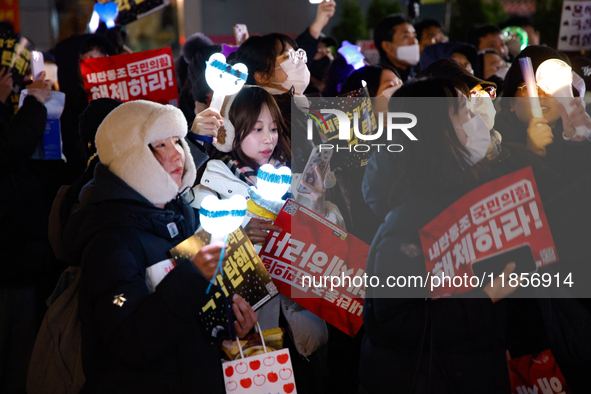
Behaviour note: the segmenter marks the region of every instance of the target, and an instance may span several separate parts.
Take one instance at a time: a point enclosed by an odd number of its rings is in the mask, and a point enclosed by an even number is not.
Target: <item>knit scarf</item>
[[[242,164],[237,161],[229,156],[225,156],[222,160],[234,175],[242,181],[251,186],[256,186],[257,178],[257,172],[250,167]],[[282,167],[284,164],[277,160],[272,157],[269,162],[274,168]]]

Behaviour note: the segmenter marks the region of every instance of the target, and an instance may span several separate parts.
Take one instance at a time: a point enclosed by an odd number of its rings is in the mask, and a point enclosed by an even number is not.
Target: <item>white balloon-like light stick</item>
[[[268,200],[275,201],[280,201],[290,187],[291,185],[291,170],[286,166],[276,169],[270,164],[265,164],[259,168],[257,175],[257,182],[256,186],[259,195]]]
[[[204,198],[199,209],[200,219],[200,223],[205,230],[211,234],[211,243],[216,242],[223,241],[225,236],[233,232],[241,225],[246,214],[247,205],[246,200],[243,196],[237,195],[225,200],[220,200],[216,197],[211,195]]]
[[[234,65],[227,64],[225,56],[221,53],[214,53],[206,63],[205,77],[208,84],[212,90],[213,94],[210,107],[220,111],[223,105],[225,96],[236,94],[242,88],[246,81],[248,76],[248,68],[242,63],[238,63]]]
[[[572,89],[572,68],[566,63],[559,59],[549,59],[540,64],[536,71],[536,75],[537,85],[547,93],[561,102],[569,115],[575,107],[570,105],[573,98]],[[589,139],[591,136],[591,131],[584,125],[575,127],[576,131],[575,136],[582,137]]]

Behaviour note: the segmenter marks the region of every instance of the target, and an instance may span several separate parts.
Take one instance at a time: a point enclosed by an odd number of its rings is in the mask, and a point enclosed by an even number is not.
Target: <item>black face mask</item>
[[[327,71],[330,66],[331,62],[330,57],[325,56],[318,60],[313,60],[308,67],[312,77],[318,80],[324,80]]]

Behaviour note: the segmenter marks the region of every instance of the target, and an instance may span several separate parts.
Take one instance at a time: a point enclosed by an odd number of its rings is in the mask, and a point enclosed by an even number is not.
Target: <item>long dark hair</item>
[[[388,66],[378,65],[373,66],[366,66],[358,70],[356,70],[351,73],[343,84],[340,89],[341,94],[359,89],[363,86],[361,81],[366,81],[368,91],[371,97],[376,97],[379,89],[381,76],[384,69],[388,69],[394,72],[398,77],[398,73]]]
[[[252,131],[264,106],[268,107],[272,117],[276,123],[278,128],[278,139],[275,148],[271,157],[284,163],[288,163],[291,158],[291,154],[290,143],[285,133],[286,127],[278,105],[272,95],[262,88],[255,86],[244,87],[236,96],[229,110],[229,118],[235,129],[235,137],[233,142],[231,155],[241,164],[246,165],[257,171],[259,166],[256,162],[245,154],[241,147],[241,143]]]
[[[254,36],[247,39],[239,48],[235,53],[234,62],[245,64],[248,68],[249,73],[247,83],[253,85],[257,84],[254,73],[258,72],[264,77],[268,78],[272,76],[274,72],[277,57],[281,55],[285,52],[287,45],[290,45],[294,50],[298,50],[298,46],[294,40],[285,34],[277,33],[273,33],[262,36]]]
[[[415,115],[417,119],[417,124],[411,131],[418,141],[410,141],[404,145],[404,151],[400,154],[399,167],[399,181],[390,193],[390,205],[394,206],[401,202],[400,198],[405,200],[426,194],[435,194],[454,185],[472,168],[467,160],[468,152],[457,137],[449,112],[457,113],[459,106],[459,97],[465,97],[460,93],[462,86],[457,84],[454,80],[442,78],[434,78],[419,80],[405,84],[395,93],[395,99],[390,101],[390,112],[406,112]],[[429,106],[424,98],[431,98],[432,102]],[[442,97],[435,102],[435,97]]]

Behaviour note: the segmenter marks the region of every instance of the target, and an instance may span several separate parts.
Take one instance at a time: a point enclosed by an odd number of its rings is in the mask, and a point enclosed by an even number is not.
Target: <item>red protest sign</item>
[[[507,263],[514,261],[517,265],[515,272],[531,272],[542,266],[558,261],[554,243],[543,208],[531,166],[485,184],[473,190],[455,202],[419,231],[426,263],[427,274],[431,276],[439,276],[442,281],[434,281],[441,285],[431,288],[430,297],[435,298],[468,292],[472,287],[464,280],[460,286],[449,280],[443,280],[446,277],[478,276],[480,283],[487,283],[492,272],[499,274]]]
[[[119,100],[124,102],[142,99],[160,103],[178,106],[178,93],[176,85],[176,79],[171,47],[158,49],[129,54],[106,57],[84,59],[80,61],[80,67],[89,101],[105,97]]]
[[[20,23],[19,8],[19,4],[18,0],[3,0],[0,4],[0,21],[5,21],[10,22],[13,26],[15,32],[20,32]]]
[[[552,394],[556,393],[563,394],[570,394],[571,391],[550,349],[536,354],[523,356],[519,358],[509,360],[508,363],[511,381],[511,394],[547,393]]]
[[[365,267],[369,250],[369,246],[337,226],[305,207],[289,199],[273,223],[283,229],[282,233],[271,232],[259,254],[280,293],[296,302],[308,310],[349,335],[354,336],[362,325],[363,298],[365,294]],[[339,278],[339,283],[334,280],[327,278]]]

